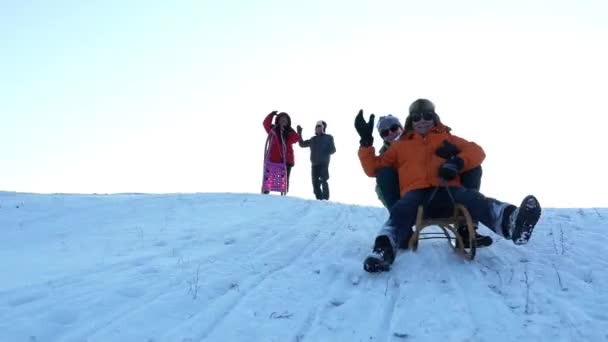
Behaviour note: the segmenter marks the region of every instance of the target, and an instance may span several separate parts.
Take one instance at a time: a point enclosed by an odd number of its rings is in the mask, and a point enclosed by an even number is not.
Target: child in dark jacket
[[[328,183],[329,175],[328,168],[330,161],[330,156],[336,152],[333,136],[325,133],[327,125],[326,122],[321,120],[316,123],[315,130],[315,136],[314,136],[307,140],[302,140],[302,127],[298,125],[297,127],[297,131],[299,138],[299,147],[310,147],[311,152],[310,159],[312,167],[311,172],[313,191],[317,200],[328,200],[330,195]]]

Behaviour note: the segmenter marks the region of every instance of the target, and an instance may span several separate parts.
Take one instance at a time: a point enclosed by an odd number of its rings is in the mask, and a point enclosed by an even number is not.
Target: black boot
[[[536,197],[528,194],[523,200],[519,208],[515,208],[514,206],[507,207],[503,215],[503,232],[505,233],[505,237],[510,237],[514,244],[521,245],[526,244],[531,237],[533,230],[541,215],[541,207]]]
[[[394,244],[389,236],[385,235],[381,235],[376,238],[372,254],[367,257],[364,262],[364,270],[371,273],[388,271],[390,270],[390,266],[393,262],[395,258],[395,251]]]
[[[480,248],[489,246],[493,243],[493,239],[489,236],[482,235],[477,233],[477,226],[475,226],[475,239],[476,247]],[[464,248],[470,248],[468,225],[458,226],[458,232],[463,240],[463,244]],[[456,240],[456,246],[459,246],[458,240]]]
[[[323,199],[325,200],[329,200],[329,188],[327,184],[326,183],[323,189]]]

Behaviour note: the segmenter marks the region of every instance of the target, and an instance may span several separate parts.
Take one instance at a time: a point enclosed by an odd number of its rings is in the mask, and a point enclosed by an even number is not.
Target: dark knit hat
[[[413,130],[413,125],[411,117],[412,113],[423,113],[428,112],[433,114],[433,120],[435,125],[442,125],[439,115],[435,111],[435,105],[430,100],[426,99],[417,99],[410,105],[409,109],[409,113],[405,120],[404,129],[407,132]],[[451,130],[448,126],[447,129],[449,131]]]
[[[409,108],[409,113],[422,113],[426,112],[435,113],[435,106],[430,100],[426,99],[418,99],[412,103]]]

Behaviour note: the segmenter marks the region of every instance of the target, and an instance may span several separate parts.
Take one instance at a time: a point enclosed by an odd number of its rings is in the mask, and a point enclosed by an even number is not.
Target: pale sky
[[[608,105],[605,98],[608,80],[608,5],[603,1],[279,1],[2,1],[0,9],[0,190],[27,192],[107,193],[124,192],[260,192],[265,133],[261,122],[270,110],[288,111],[294,124],[302,124],[305,138],[312,136],[316,120],[325,120],[338,148],[330,163],[331,200],[377,206],[373,180],[364,174],[357,159],[358,137],[352,124],[358,110],[378,116],[391,113],[404,121],[410,103],[420,97],[432,99],[443,122],[452,127],[454,134],[478,143],[486,150],[482,193],[517,204],[527,193],[535,194],[546,207],[608,207],[607,167],[604,138]],[[292,172],[290,196],[314,198],[310,177],[309,150],[295,146],[296,164]],[[380,139],[375,132],[375,146],[380,147]]]

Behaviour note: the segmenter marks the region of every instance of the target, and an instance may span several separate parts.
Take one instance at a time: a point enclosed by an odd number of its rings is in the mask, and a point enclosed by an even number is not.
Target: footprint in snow
[[[143,269],[139,272],[142,274],[156,274],[160,272],[160,270],[158,268],[154,267],[148,267]]]
[[[30,303],[46,297],[46,294],[40,293],[31,293],[20,297],[14,298],[8,301],[9,305],[14,307]]]
[[[144,295],[145,292],[144,289],[136,287],[127,287],[125,288],[121,288],[117,290],[117,293],[125,297],[134,298],[140,297]]]
[[[76,321],[78,317],[78,313],[76,311],[64,309],[60,309],[62,310],[57,310],[49,314],[49,320],[50,320],[58,324],[67,325],[68,325]]]

